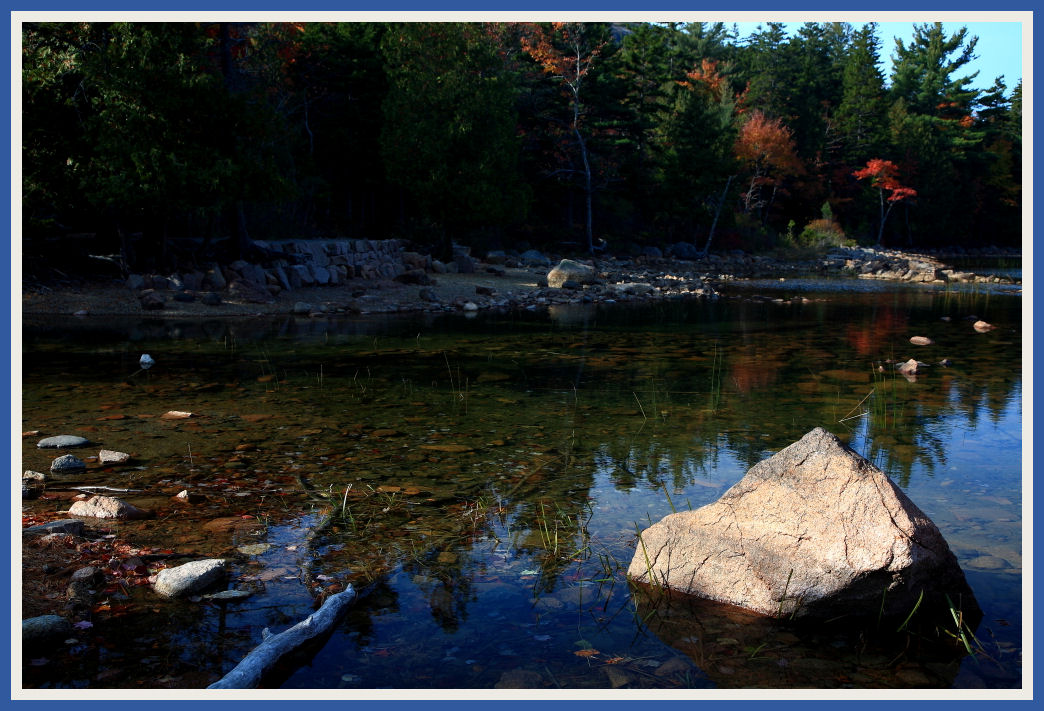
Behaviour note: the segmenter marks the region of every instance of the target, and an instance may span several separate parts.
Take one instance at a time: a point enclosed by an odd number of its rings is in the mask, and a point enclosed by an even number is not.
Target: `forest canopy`
[[[68,22],[22,24],[22,238],[28,252],[68,233],[85,235],[94,251],[119,255],[126,267],[247,255],[253,240],[314,237],[405,238],[439,253],[456,243],[479,249],[533,247],[587,251],[604,240],[615,248],[688,242],[702,249],[763,249],[854,242],[903,247],[1018,245],[1021,240],[1021,86],[967,72],[977,41],[965,29],[948,36],[939,23],[916,25],[912,39],[884,49],[875,24],[806,23],[789,35],[781,23],[767,23],[746,37],[723,23],[153,23]],[[889,76],[880,70],[883,53],[894,58]]]

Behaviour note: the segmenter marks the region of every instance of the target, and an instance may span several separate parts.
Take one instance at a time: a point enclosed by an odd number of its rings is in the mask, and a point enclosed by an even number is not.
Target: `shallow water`
[[[293,319],[204,322],[27,323],[23,336],[23,430],[85,435],[106,448],[134,452],[136,469],[88,472],[93,482],[147,489],[142,502],[168,514],[124,529],[143,541],[210,555],[228,551],[237,563],[229,586],[256,591],[246,602],[221,605],[187,601],[160,604],[136,590],[112,642],[60,670],[32,670],[32,686],[92,686],[100,668],[146,656],[146,685],[206,685],[230,669],[261,637],[261,627],[283,630],[312,611],[314,595],[351,583],[366,593],[309,663],[284,674],[287,688],[696,687],[1018,687],[1021,683],[1022,428],[1021,297],[997,291],[877,288],[862,282],[844,291],[794,284],[738,285],[719,300],[554,309],[549,313],[357,321]],[[808,630],[726,609],[655,599],[628,585],[624,572],[635,551],[636,531],[676,510],[711,503],[755,464],[820,425],[832,431],[886,472],[937,523],[963,567],[982,611],[974,655],[946,652],[920,638],[876,640],[830,629]],[[259,520],[220,543],[199,532],[202,521],[231,514]],[[187,485],[208,495],[208,503],[189,512],[172,508],[166,497]],[[912,381],[895,375],[891,362],[913,358],[931,365]],[[22,467],[45,470],[52,456],[25,441]],[[971,329],[972,315],[998,327],[985,335]],[[147,351],[157,364],[138,373],[138,358]],[[168,410],[193,412],[188,420],[163,420]],[[243,554],[243,543],[270,543],[264,551]],[[913,335],[930,336],[934,346],[910,346]],[[112,685],[142,686],[133,674]]]

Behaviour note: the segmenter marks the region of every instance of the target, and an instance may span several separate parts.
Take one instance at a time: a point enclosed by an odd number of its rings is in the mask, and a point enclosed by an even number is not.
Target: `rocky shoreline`
[[[294,314],[303,317],[404,313],[470,312],[491,309],[536,310],[554,305],[628,302],[684,297],[716,298],[731,281],[804,277],[849,277],[923,284],[1020,284],[1020,279],[963,271],[947,264],[948,258],[1021,258],[994,248],[946,255],[860,247],[835,248],[814,258],[784,259],[736,251],[700,257],[676,245],[665,254],[652,247],[639,256],[565,260],[588,273],[581,279],[548,280],[554,265],[563,264],[563,257],[530,250],[522,253],[490,252],[478,259],[462,248],[450,264],[411,250],[399,240],[350,240],[323,242],[257,243],[265,258],[255,263],[241,261],[173,274],[133,274],[124,280],[112,280],[69,288],[40,286],[23,290],[23,314],[92,316],[111,315],[147,315],[151,317],[214,317]]]

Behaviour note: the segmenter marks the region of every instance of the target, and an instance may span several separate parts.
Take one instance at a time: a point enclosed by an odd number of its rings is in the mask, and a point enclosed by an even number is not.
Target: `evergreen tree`
[[[524,188],[519,179],[514,76],[506,72],[498,54],[495,28],[475,23],[403,23],[390,26],[382,41],[382,55],[386,61],[390,84],[383,108],[382,153],[389,178],[402,187],[415,202],[418,212],[440,233],[440,257],[452,258],[452,242],[457,233],[481,227],[501,227],[523,215],[526,204]]]
[[[932,24],[915,25],[913,38],[907,46],[900,37],[896,39],[890,95],[893,100],[903,99],[908,111],[915,114],[943,118],[963,117],[969,114],[979,95],[979,91],[970,87],[979,72],[961,76],[952,76],[975,58],[974,51],[978,38],[967,34],[967,28],[962,28],[947,38],[940,21]]]
[[[844,60],[841,100],[836,113],[835,121],[842,160],[851,163],[859,163],[880,152],[884,138],[885,116],[885,98],[884,79],[879,67],[879,41],[876,35],[876,24],[870,23],[854,32],[849,50]]]

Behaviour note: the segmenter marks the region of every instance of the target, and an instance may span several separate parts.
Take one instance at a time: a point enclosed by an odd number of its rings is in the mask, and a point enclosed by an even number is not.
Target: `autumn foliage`
[[[917,191],[900,183],[898,179],[898,167],[891,161],[876,158],[868,161],[865,167],[854,172],[853,176],[861,180],[869,177],[872,185],[884,191],[888,191],[887,202],[894,203],[916,197]]]
[[[898,167],[891,161],[875,158],[868,161],[865,167],[854,172],[853,176],[860,180],[869,178],[872,186],[878,189],[881,206],[879,232],[878,230],[878,245],[882,242],[885,223],[893,207],[897,204],[911,199],[917,196],[917,191],[907,186],[902,185],[898,179]]]

